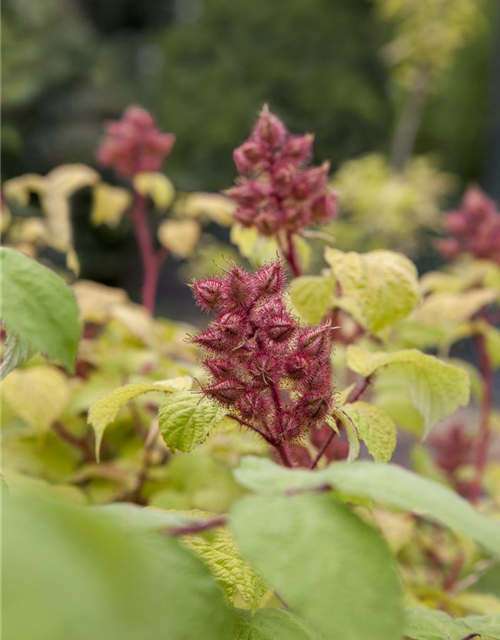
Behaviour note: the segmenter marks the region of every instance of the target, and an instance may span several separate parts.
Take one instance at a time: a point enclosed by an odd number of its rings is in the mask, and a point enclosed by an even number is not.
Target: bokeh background
[[[231,153],[248,135],[260,106],[266,101],[293,132],[315,131],[317,161],[330,157],[334,173],[347,161],[375,151],[394,158],[398,129],[409,115],[418,129],[411,153],[432,154],[440,171],[455,175],[454,188],[446,193],[445,205],[455,205],[467,183],[476,182],[492,195],[500,198],[500,20],[497,0],[453,0],[459,13],[450,20],[443,0],[416,1],[423,11],[405,22],[401,7],[410,0],[289,0],[285,2],[213,0],[3,0],[2,180],[30,172],[44,174],[59,164],[81,162],[95,166],[95,153],[104,120],[118,118],[127,104],[140,104],[152,112],[161,129],[177,134],[175,149],[163,168],[179,190],[219,190],[229,187],[236,176]],[[133,238],[126,228],[114,232],[88,224],[88,203],[83,196],[73,200],[76,246],[82,266],[82,276],[125,287],[137,298],[139,270]],[[182,291],[175,309],[164,305],[169,293],[180,291],[180,277],[171,277],[178,265],[164,269],[159,309],[175,318],[184,314]],[[419,105],[418,72],[430,70],[422,101]],[[431,259],[425,246],[414,258],[424,264]],[[443,5],[446,18],[440,22],[432,7]]]

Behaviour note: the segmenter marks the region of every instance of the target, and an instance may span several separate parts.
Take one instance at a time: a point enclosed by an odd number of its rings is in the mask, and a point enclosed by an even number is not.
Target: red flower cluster
[[[267,105],[262,111],[249,139],[234,151],[233,157],[240,176],[227,194],[239,205],[233,216],[244,226],[256,226],[261,234],[269,236],[281,231],[296,233],[310,224],[326,222],[335,217],[337,209],[337,196],[328,186],[329,162],[319,167],[305,167],[311,156],[314,138],[311,134],[302,136],[290,135],[282,122],[268,110]]]
[[[448,477],[454,484],[457,490],[464,496],[469,494],[470,487],[469,483],[460,478],[460,470],[464,467],[473,463],[474,457],[474,439],[467,431],[465,424],[460,421],[452,424],[443,432],[438,433],[432,437],[431,442],[435,450],[435,458],[437,466],[444,471]]]
[[[97,153],[97,162],[105,167],[112,167],[121,177],[129,178],[140,172],[158,171],[166,158],[170,155],[176,138],[173,133],[163,133],[157,129],[153,119],[147,111],[140,107],[132,106],[126,110],[121,120],[111,121],[105,125],[105,134]]]
[[[202,390],[204,394],[229,409],[243,423],[259,433],[279,450],[282,445],[299,441],[311,427],[320,427],[332,406],[331,370],[330,355],[332,344],[332,330],[330,325],[300,326],[296,318],[288,310],[284,301],[285,274],[282,263],[278,261],[264,266],[254,273],[248,273],[234,264],[224,277],[199,280],[192,285],[195,299],[201,308],[218,314],[205,330],[191,339],[209,354],[202,362],[211,376],[210,384]]]
[[[450,236],[438,242],[438,247],[443,256],[447,258],[452,258],[465,253],[470,254],[478,258],[490,260],[500,264],[500,212],[493,201],[486,194],[476,187],[470,187],[462,200],[461,209],[448,213],[445,223]]]

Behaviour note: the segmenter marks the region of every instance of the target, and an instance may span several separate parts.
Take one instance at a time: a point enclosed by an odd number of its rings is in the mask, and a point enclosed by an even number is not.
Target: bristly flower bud
[[[284,298],[285,278],[282,262],[275,261],[250,274],[234,264],[221,279],[215,279],[217,291],[216,317],[207,328],[192,339],[194,343],[218,356],[205,358],[203,363],[211,378],[209,384],[202,390],[205,395],[231,409],[231,414],[262,435],[279,450],[283,447],[290,447],[313,429],[319,428],[333,403],[332,395],[331,362],[332,331],[330,325],[300,326],[297,318],[288,311]],[[193,284],[195,296],[205,291],[207,280],[202,280]]]
[[[171,133],[163,133],[156,128],[153,118],[146,110],[136,106],[132,106],[127,109],[120,120],[109,122],[105,128],[105,135],[97,152],[97,161],[100,165],[114,169],[118,175],[127,178],[132,178],[137,173],[159,171],[166,158],[170,155],[176,139],[175,135]]]
[[[198,305],[205,311],[214,311],[219,307],[222,294],[222,281],[217,278],[208,278],[196,281],[192,284],[193,295]]]
[[[236,182],[236,186],[225,192],[237,202],[238,208],[233,215],[244,226],[257,228],[260,234],[267,236],[277,235],[281,232],[295,234],[311,224],[327,222],[335,217],[337,210],[337,197],[328,187],[329,162],[325,162],[322,166],[306,168],[311,156],[314,138],[313,134],[291,135],[282,122],[265,107],[261,112],[250,138],[234,151],[233,157],[240,175]]]
[[[482,259],[491,260],[500,265],[500,212],[493,200],[487,197],[485,193],[475,187],[470,187],[464,196],[459,210],[448,213],[445,220],[445,226],[450,235],[438,241],[438,249],[444,257],[449,259],[466,254]]]

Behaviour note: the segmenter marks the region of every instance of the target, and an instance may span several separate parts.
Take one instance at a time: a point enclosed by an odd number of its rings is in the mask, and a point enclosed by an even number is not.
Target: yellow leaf
[[[129,300],[127,293],[121,289],[110,287],[97,283],[85,280],[78,280],[72,287],[74,293],[80,310],[83,321],[98,323],[105,322],[110,316],[112,310],[115,306],[126,304]]]
[[[466,292],[440,292],[429,295],[415,312],[414,316],[419,320],[428,325],[433,326],[444,323],[458,323],[469,319],[483,307],[494,301],[498,295],[494,289],[479,289]]]
[[[158,237],[162,245],[171,251],[172,253],[181,258],[187,258],[192,255],[200,234],[200,226],[195,220],[165,220],[160,226],[158,230]]]
[[[231,227],[230,236],[231,242],[237,246],[242,256],[246,257],[254,265],[259,266],[276,258],[279,253],[277,242],[274,238],[270,238],[259,235],[258,230],[254,227],[244,227],[237,223]]]
[[[105,183],[98,183],[93,190],[93,204],[91,214],[91,223],[96,226],[106,224],[111,227],[116,227],[119,223],[123,215],[130,206],[132,199],[131,193],[126,189],[118,187],[114,187]]]
[[[25,174],[25,175],[6,181],[3,185],[3,192],[7,200],[12,200],[23,206],[27,206],[28,205],[31,193],[43,194],[45,187],[44,178],[37,174]]]
[[[413,310],[420,298],[417,270],[411,261],[403,255],[391,251],[377,250],[362,254],[351,252],[345,253],[339,250],[327,247],[325,251],[325,259],[330,265],[341,287],[342,298],[354,302],[359,309],[365,326],[375,333],[385,327],[405,317]]]
[[[233,221],[232,214],[236,207],[232,200],[220,194],[200,192],[196,192],[183,197],[177,210],[182,215],[194,218],[205,218],[218,224],[224,226],[230,226]]]
[[[49,429],[54,420],[58,418],[64,410],[68,396],[68,383],[65,375],[55,367],[43,365],[26,369],[14,369],[2,383],[2,397],[13,413],[21,418],[32,428],[41,431]]]
[[[175,196],[175,189],[173,185],[163,174],[155,172],[144,172],[136,175],[133,180],[133,187],[139,194],[145,197],[150,197],[153,201],[156,207],[160,209],[167,209],[173,201]]]

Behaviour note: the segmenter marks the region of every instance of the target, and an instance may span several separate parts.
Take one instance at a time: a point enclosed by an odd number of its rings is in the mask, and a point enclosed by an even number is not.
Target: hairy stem
[[[245,426],[259,435],[267,442],[271,445],[276,447],[277,445],[276,441],[268,435],[262,430],[245,420],[234,414],[228,414],[226,417],[233,419],[240,423],[241,425]]]
[[[319,450],[316,456],[310,466],[311,470],[315,469],[320,460],[325,453],[328,447],[333,440],[336,435],[336,431],[332,428],[331,433],[327,439]],[[337,425],[338,427],[338,423],[336,420]]]
[[[488,458],[488,452],[491,434],[490,433],[490,416],[492,407],[493,391],[493,371],[489,355],[486,346],[486,341],[484,335],[478,334],[474,339],[479,361],[479,367],[483,381],[483,393],[481,409],[481,418],[478,437],[476,445],[475,474],[470,490],[469,498],[472,504],[477,504],[481,493],[482,482]]]

